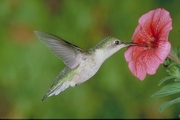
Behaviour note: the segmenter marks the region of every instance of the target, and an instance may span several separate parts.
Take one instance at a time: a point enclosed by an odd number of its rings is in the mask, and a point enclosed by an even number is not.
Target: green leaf
[[[169,75],[179,77],[180,79],[180,56],[179,58],[180,54],[180,46],[176,47],[173,47],[171,51],[168,56],[164,62],[164,64],[163,64],[166,71],[167,73],[168,71]]]
[[[160,80],[159,84],[158,82],[158,86],[159,86],[164,82],[171,79],[175,78],[176,79],[178,77],[174,76],[169,76],[167,77],[166,77]]]
[[[180,97],[178,98],[177,98],[171,101],[165,102],[161,105],[159,111],[162,112],[168,107],[171,105],[175,104],[176,103],[180,103]]]
[[[180,65],[176,63],[171,63],[166,69],[166,70],[171,76],[175,76],[180,78]]]
[[[163,87],[158,91],[154,93],[151,97],[157,97],[155,98],[160,97],[171,95],[177,93],[179,93],[180,91],[180,83],[179,82],[177,83],[169,84]]]

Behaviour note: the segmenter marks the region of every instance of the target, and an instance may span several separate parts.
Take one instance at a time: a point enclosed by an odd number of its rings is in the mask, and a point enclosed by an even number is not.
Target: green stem
[[[179,64],[180,64],[180,60],[178,56],[171,50],[170,54],[169,52],[168,58],[172,59],[174,61]]]

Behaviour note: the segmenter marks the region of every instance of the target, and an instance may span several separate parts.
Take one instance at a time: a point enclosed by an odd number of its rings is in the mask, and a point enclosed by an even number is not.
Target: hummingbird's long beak
[[[145,44],[141,44],[130,42],[124,42],[125,45],[130,46],[136,46],[147,47],[147,45]]]

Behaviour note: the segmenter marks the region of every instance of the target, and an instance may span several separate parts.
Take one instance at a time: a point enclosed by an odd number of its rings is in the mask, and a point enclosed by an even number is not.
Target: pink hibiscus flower
[[[160,64],[163,63],[166,58],[170,52],[171,48],[171,44],[168,42],[168,38],[169,32],[172,28],[172,20],[170,16],[168,11],[167,11],[163,9],[159,8],[155,10],[153,10],[141,16],[138,22],[139,24],[135,30],[135,31],[132,37],[132,41],[135,43],[144,44],[148,47],[134,46],[132,46],[128,47],[128,48],[124,55],[127,62],[129,62],[128,66],[131,71],[135,76],[141,80],[145,79],[146,73],[147,73],[151,75],[156,73],[156,71]]]

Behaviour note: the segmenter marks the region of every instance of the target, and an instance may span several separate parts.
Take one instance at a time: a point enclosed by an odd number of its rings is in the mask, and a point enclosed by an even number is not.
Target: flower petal
[[[146,74],[146,72],[144,68],[139,61],[130,61],[128,66],[131,71],[133,74],[135,76],[141,80],[143,80],[145,78]]]
[[[143,64],[145,64],[140,60],[138,60],[142,58],[139,58],[139,53],[142,54],[144,50],[145,49],[147,48],[141,47],[141,49],[137,49],[137,46],[131,46],[133,47],[129,47],[125,53],[125,55],[124,53],[127,62],[129,62],[129,65],[128,66],[130,70],[134,75],[135,76],[141,80],[143,80],[145,78],[146,74],[146,70]]]
[[[132,57],[132,53],[133,51],[132,47],[131,47],[127,49],[124,54],[125,58],[127,62],[133,61]]]
[[[158,56],[158,57],[162,62],[162,64],[170,52],[171,50],[171,44],[167,41],[163,40],[165,41],[159,41],[158,47],[157,48],[155,52],[156,56]]]
[[[146,58],[145,56],[144,59],[146,68],[146,72],[151,75],[156,73],[156,71],[159,66],[162,62],[151,50],[151,52],[147,52]]]

